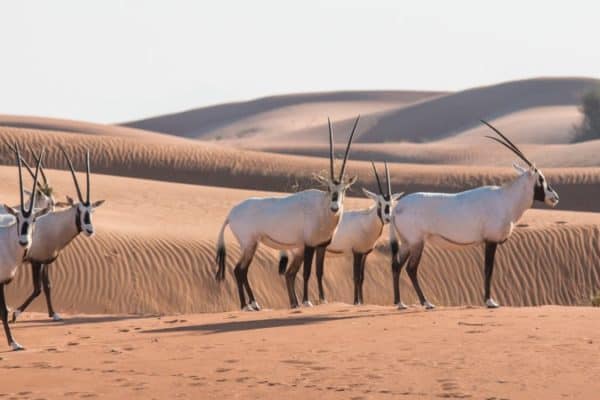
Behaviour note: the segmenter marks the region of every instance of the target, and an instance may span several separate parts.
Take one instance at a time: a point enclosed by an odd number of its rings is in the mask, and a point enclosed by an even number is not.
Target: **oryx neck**
[[[508,198],[506,200],[509,207],[510,217],[511,221],[515,222],[519,220],[527,209],[531,208],[533,201],[533,197],[535,181],[535,175],[524,173],[502,186],[501,190],[505,192]]]

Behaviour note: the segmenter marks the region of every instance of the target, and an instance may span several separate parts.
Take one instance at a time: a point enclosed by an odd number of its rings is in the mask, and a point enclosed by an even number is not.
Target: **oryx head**
[[[392,194],[390,177],[387,162],[384,162],[386,178],[387,193],[384,193],[376,167],[373,161],[371,162],[379,191],[378,195],[364,188],[362,189],[364,194],[375,202],[377,207],[377,213],[383,224],[386,224],[390,222],[392,218],[392,211],[395,202],[402,197],[404,193],[398,193]]]
[[[37,191],[35,189],[38,182],[38,175],[42,158],[45,150],[42,148],[33,178],[32,194],[29,200],[29,207],[26,209],[24,202],[24,194],[22,172],[22,161],[20,151],[16,142],[13,149],[16,156],[18,169],[19,183],[20,205],[18,210],[4,204],[4,206],[7,212],[11,214],[16,218],[18,237],[18,242],[20,246],[27,248],[31,245],[33,224],[38,217],[48,212],[48,208],[34,210],[34,204],[36,203]]]
[[[335,176],[334,160],[335,162],[334,150],[333,131],[331,122],[328,117],[329,137],[330,161],[330,175],[329,179],[321,176],[316,177],[323,183],[327,185],[329,197],[329,208],[333,213],[337,213],[341,211],[346,190],[356,182],[357,177],[355,176],[346,181],[345,178],[345,169],[351,145],[359,120],[360,116],[358,116],[355,121],[349,138],[339,176]]]
[[[70,206],[76,208],[77,212],[76,217],[76,223],[79,230],[83,232],[87,236],[92,236],[94,233],[94,228],[92,222],[91,215],[94,211],[94,209],[100,206],[104,203],[104,200],[100,200],[92,203],[90,200],[90,161],[89,150],[86,151],[86,197],[84,199],[77,179],[73,165],[71,160],[62,146],[59,147],[67,162],[74,182],[79,202],[76,203],[71,197],[67,196],[67,203],[60,202],[56,205],[63,206]]]
[[[520,149],[511,141],[497,129],[486,121],[480,121],[489,127],[503,139],[503,140],[490,136],[485,136],[508,148],[527,164],[527,167],[523,167],[515,163],[513,165],[520,174],[526,174],[534,180],[533,196],[533,200],[543,202],[552,207],[556,206],[559,201],[559,196],[552,188],[541,171],[533,163],[528,160]]]

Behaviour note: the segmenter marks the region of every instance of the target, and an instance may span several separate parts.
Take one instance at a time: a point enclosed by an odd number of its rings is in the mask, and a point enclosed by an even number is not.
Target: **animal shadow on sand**
[[[306,325],[360,318],[372,318],[377,314],[361,315],[356,315],[334,316],[310,316],[283,318],[277,318],[242,321],[234,321],[208,324],[185,326],[179,326],[167,328],[162,328],[142,331],[144,333],[155,333],[198,332],[204,332],[211,334],[262,329]]]
[[[20,320],[16,323],[20,326],[32,326],[40,324],[57,325],[55,326],[89,324],[97,323],[114,322],[147,318],[151,318],[152,316],[133,315],[113,316],[107,315],[109,316],[81,316],[69,318],[57,322],[47,318],[42,319]]]

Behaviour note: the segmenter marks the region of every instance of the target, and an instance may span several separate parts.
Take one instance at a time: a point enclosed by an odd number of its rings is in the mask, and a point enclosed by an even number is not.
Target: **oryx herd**
[[[36,161],[36,168],[34,173],[22,156],[17,144],[9,146],[15,154],[18,169],[20,204],[16,207],[4,205],[5,213],[0,214],[0,313],[9,346],[14,350],[24,349],[12,336],[8,322],[8,311],[5,300],[4,286],[12,281],[19,266],[26,261],[32,265],[33,293],[13,312],[12,322],[15,322],[19,315],[40,294],[43,287],[47,302],[49,316],[56,321],[61,319],[52,306],[48,266],[56,260],[62,250],[82,231],[87,237],[93,235],[94,231],[91,218],[94,209],[102,204],[104,200],[91,203],[90,192],[90,163],[89,152],[86,152],[86,198],[83,197],[71,160],[63,148],[59,147],[69,166],[78,196],[78,203],[67,196],[67,202],[57,202],[53,195],[53,189],[44,173],[42,164],[44,149],[37,155],[33,154]],[[22,172],[23,164],[32,176],[33,182],[27,208],[25,206]],[[38,174],[42,175],[43,182],[38,182]]]
[[[353,138],[359,121],[357,117],[349,138],[339,175],[335,175],[335,163],[332,125],[329,121],[329,146],[330,170],[329,177],[318,176],[319,181],[326,186],[325,190],[310,189],[285,196],[247,199],[232,208],[219,233],[217,247],[217,281],[225,278],[226,254],[224,238],[224,230],[228,224],[241,249],[241,255],[234,269],[242,309],[248,311],[261,310],[248,281],[248,270],[259,243],[281,251],[279,273],[284,274],[291,308],[299,307],[295,291],[295,276],[303,263],[303,305],[312,306],[308,296],[308,285],[315,253],[316,259],[319,300],[324,303],[323,271],[326,254],[353,254],[354,304],[362,304],[365,261],[368,255],[374,248],[386,224],[389,224],[389,237],[392,256],[392,282],[395,305],[400,309],[406,308],[400,297],[399,278],[404,265],[422,306],[428,309],[435,308],[425,296],[420,286],[417,272],[426,241],[451,248],[485,243],[484,288],[483,300],[488,308],[497,308],[498,304],[491,296],[491,283],[497,246],[509,238],[517,222],[536,200],[555,207],[560,198],[547,182],[544,176],[513,142],[492,125],[482,120],[497,136],[487,136],[510,150],[525,163],[526,167],[513,164],[519,176],[501,186],[484,186],[454,194],[442,193],[392,193],[388,167],[385,162],[385,191],[374,163],[372,164],[379,191],[378,195],[363,188],[364,194],[374,202],[368,209],[345,211],[343,207],[345,192],[356,181],[356,177],[346,179],[345,170]]]
[[[300,306],[295,291],[295,277],[303,265],[303,305],[312,306],[308,293],[308,286],[313,260],[316,255],[319,301],[324,302],[323,272],[326,254],[349,254],[353,255],[354,304],[363,304],[363,285],[366,259],[375,247],[385,225],[389,225],[389,237],[392,256],[392,282],[395,304],[400,309],[406,308],[400,297],[399,278],[404,264],[421,304],[429,309],[434,307],[426,298],[420,287],[417,272],[426,241],[457,247],[485,243],[484,300],[487,307],[494,308],[499,306],[491,297],[490,288],[497,246],[507,240],[520,217],[537,200],[554,207],[559,201],[557,193],[550,187],[541,171],[504,135],[489,123],[482,121],[498,136],[486,136],[509,149],[525,163],[526,167],[513,164],[519,176],[501,186],[485,186],[455,194],[435,193],[393,193],[388,165],[384,162],[385,184],[381,179],[375,163],[371,162],[379,193],[371,192],[363,188],[363,192],[373,203],[369,208],[344,212],[345,192],[357,181],[356,177],[347,177],[345,172],[353,139],[359,123],[358,116],[353,125],[338,174],[335,165],[333,129],[329,120],[329,177],[316,176],[326,190],[311,189],[280,197],[249,198],[232,208],[219,233],[216,260],[218,267],[215,279],[224,281],[226,270],[225,228],[229,226],[242,251],[234,269],[241,309],[249,311],[261,310],[248,279],[249,268],[259,243],[280,251],[279,273],[284,274],[291,307]],[[37,155],[31,150],[35,163],[35,172],[22,156],[19,145],[9,145],[15,156],[18,174],[20,204],[15,207],[4,205],[4,212],[0,212],[0,314],[9,346],[15,351],[23,348],[12,337],[3,287],[12,281],[19,266],[26,261],[32,268],[33,292],[12,314],[12,323],[43,290],[50,319],[61,320],[52,305],[48,266],[56,260],[62,250],[80,233],[90,237],[94,232],[91,215],[105,200],[92,202],[90,192],[90,154],[85,152],[86,191],[84,197],[71,160],[66,151],[59,146],[70,170],[78,198],[77,202],[67,196],[67,202],[57,202],[43,168],[44,148]],[[30,192],[24,190],[22,173],[23,165],[34,180]]]

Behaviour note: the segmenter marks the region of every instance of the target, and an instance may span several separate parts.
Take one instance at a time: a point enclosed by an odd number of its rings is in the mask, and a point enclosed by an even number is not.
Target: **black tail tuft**
[[[223,246],[219,246],[217,250],[216,263],[217,261],[218,269],[216,273],[215,278],[218,281],[223,281],[225,278],[225,272],[226,254],[225,247]]]
[[[279,266],[279,274],[281,275],[285,274],[288,263],[289,260],[287,255],[283,255],[280,257]]]

